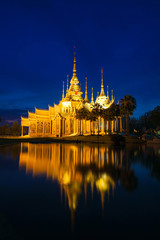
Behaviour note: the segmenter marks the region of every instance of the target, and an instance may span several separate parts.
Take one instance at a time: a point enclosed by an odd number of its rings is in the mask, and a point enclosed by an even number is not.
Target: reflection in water
[[[58,180],[61,190],[61,195],[64,190],[65,199],[68,199],[68,204],[71,211],[72,222],[74,218],[74,213],[78,204],[78,199],[84,187],[85,199],[87,199],[87,193],[88,185],[90,185],[92,197],[93,199],[93,192],[95,187],[99,193],[100,192],[102,207],[103,209],[106,194],[109,199],[109,195],[114,193],[117,183],[120,184],[128,190],[136,189],[137,183],[137,179],[134,174],[133,170],[130,169],[128,159],[123,149],[114,149],[105,145],[63,144],[39,144],[21,143],[21,150],[19,162],[19,167],[21,168],[25,167],[27,173],[31,173],[35,176],[44,176],[48,179]]]
[[[121,147],[114,147],[101,144],[37,144],[21,143],[0,147],[0,227],[1,237],[5,234],[7,240],[10,233],[10,239],[49,239],[54,236],[55,239],[64,238],[74,239],[86,237],[99,239],[99,236],[108,236],[109,239],[116,239],[122,236],[125,239],[134,239],[138,236],[142,236],[152,239],[159,235],[159,220],[160,210],[159,206],[160,198],[160,146],[132,145],[128,145]],[[57,195],[57,189],[60,190],[62,202],[59,202],[60,194]],[[68,211],[71,215],[72,225],[70,225]],[[73,226],[75,215],[77,224]],[[17,168],[24,170],[20,173]],[[75,229],[71,232],[70,226]],[[13,226],[13,230],[8,226]],[[25,176],[24,171],[28,176]]]

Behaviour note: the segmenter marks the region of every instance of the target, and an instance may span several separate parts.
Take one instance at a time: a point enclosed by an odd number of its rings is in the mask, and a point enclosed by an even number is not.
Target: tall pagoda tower
[[[69,99],[71,101],[83,101],[82,95],[83,93],[80,88],[79,85],[79,81],[77,77],[76,62],[76,52],[74,52],[74,56],[73,71],[73,75],[70,82],[70,86],[68,90],[66,95],[67,99]]]

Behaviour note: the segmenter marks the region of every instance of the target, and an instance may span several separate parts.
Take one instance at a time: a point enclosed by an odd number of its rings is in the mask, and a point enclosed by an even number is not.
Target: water
[[[145,239],[154,239],[159,235],[160,215],[160,147],[130,146],[120,148],[104,145],[88,144],[35,144],[24,143],[0,147],[0,239],[59,239],[82,239],[86,238],[99,239],[105,238],[112,239],[134,239],[138,237]]]

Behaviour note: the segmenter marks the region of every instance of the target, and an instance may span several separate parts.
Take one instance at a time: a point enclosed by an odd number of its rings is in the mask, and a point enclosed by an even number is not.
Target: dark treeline
[[[20,136],[21,134],[21,127],[16,120],[12,125],[13,126],[9,126],[9,124],[6,124],[2,126],[0,126],[0,135],[7,135],[16,136]]]
[[[143,115],[138,118],[134,118],[130,119],[130,132],[134,133],[138,133],[139,135],[144,133],[151,134],[157,134],[158,131],[160,131],[160,106],[157,106],[154,110],[147,112]]]

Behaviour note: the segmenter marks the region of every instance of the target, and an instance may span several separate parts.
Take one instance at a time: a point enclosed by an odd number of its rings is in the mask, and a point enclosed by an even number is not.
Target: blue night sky
[[[136,98],[137,104],[137,108],[134,115],[136,117],[152,109],[160,104],[160,0],[95,0],[78,1],[44,0],[0,0],[0,7],[0,98],[0,109],[16,109],[24,112],[35,107],[48,109],[48,105],[56,104],[61,100],[62,92],[62,83],[66,81],[67,75],[72,76],[74,46],[76,46],[77,58],[77,72],[78,78],[82,86],[83,93],[85,89],[85,78],[87,75],[88,81],[88,94],[90,99],[91,93],[91,88],[94,87],[94,100],[100,88],[101,66],[104,70],[104,78],[105,92],[109,84],[109,90],[113,89],[116,103],[125,95],[129,94]]]

